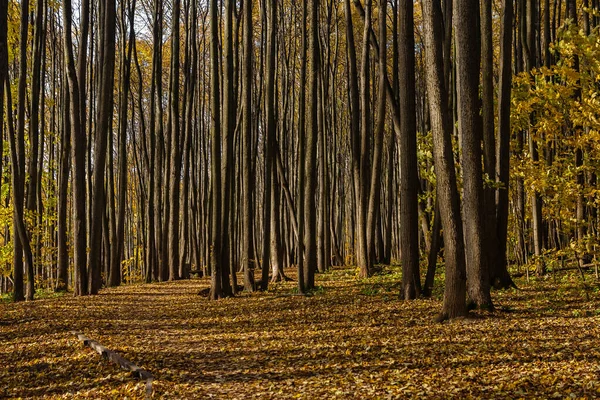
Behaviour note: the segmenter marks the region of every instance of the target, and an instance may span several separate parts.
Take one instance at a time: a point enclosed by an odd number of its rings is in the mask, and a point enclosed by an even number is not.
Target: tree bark
[[[445,83],[442,48],[440,38],[443,37],[442,30],[442,14],[439,0],[424,0],[422,4],[423,8],[424,28],[424,38],[427,60],[425,64],[427,85],[433,142],[434,167],[437,178],[437,190],[445,249],[445,280],[444,301],[442,310],[438,320],[451,319],[466,315],[467,311],[465,302],[466,290],[466,275],[464,247],[459,194],[457,184],[452,147],[452,134],[453,130],[451,116],[447,112],[448,97]]]
[[[497,176],[496,181],[500,186],[496,192],[496,208],[498,252],[496,261],[490,264],[490,277],[493,285],[497,288],[508,288],[514,285],[508,271],[507,246],[508,240],[509,194],[510,170],[510,140],[511,136],[510,117],[510,111],[512,76],[511,61],[512,57],[512,36],[513,4],[512,0],[503,0],[503,13],[501,30],[500,55],[500,67],[498,113],[498,123],[496,171]]]
[[[399,94],[400,102],[400,121],[401,125],[399,142],[400,164],[400,241],[401,257],[403,273],[401,297],[406,300],[414,299],[419,296],[421,289],[419,270],[418,215],[418,197],[417,144],[415,90],[414,26],[413,3],[409,1],[403,1],[399,6],[400,44],[399,57],[400,61],[399,66],[400,88]],[[380,47],[380,59],[384,47],[382,43]]]
[[[211,283],[210,298],[216,300],[223,297],[221,274],[222,265],[220,264],[221,246],[221,199],[221,131],[219,69],[220,60],[219,51],[219,46],[217,0],[210,0],[210,63],[211,67],[210,71],[211,81],[211,137],[212,141],[211,148],[211,173],[212,199],[210,253],[211,277]]]
[[[100,59],[100,85],[97,102],[98,108],[94,147],[93,192],[93,197],[92,201],[93,207],[91,225],[91,239],[88,263],[90,269],[89,278],[89,294],[97,294],[102,283],[101,277],[100,253],[102,242],[102,222],[106,207],[105,196],[103,197],[105,166],[107,151],[107,140],[112,123],[114,86],[115,52],[116,18],[115,0],[106,0],[104,12],[101,16],[103,23]]]
[[[482,171],[481,128],[479,94],[479,67],[480,51],[477,41],[473,40],[478,34],[479,25],[478,20],[479,0],[466,0],[456,3],[454,15],[456,38],[455,37],[456,48],[459,130],[462,140],[463,197],[464,201],[463,207],[464,215],[466,260],[467,264],[468,292],[470,301],[480,308],[493,309],[490,291],[489,273],[485,251],[484,220],[484,204]]]

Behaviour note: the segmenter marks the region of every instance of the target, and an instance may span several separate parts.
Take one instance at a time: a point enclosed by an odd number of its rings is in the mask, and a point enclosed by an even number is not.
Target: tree
[[[169,167],[170,171],[169,188],[170,203],[168,221],[169,219],[168,236],[168,256],[169,280],[174,280],[179,278],[179,234],[180,211],[179,206],[181,164],[182,160],[180,148],[180,129],[179,100],[180,50],[180,26],[181,0],[174,0],[173,4],[171,46],[171,65],[169,97],[170,101],[169,107],[171,153],[170,158],[171,163]]]
[[[255,288],[254,275],[254,266],[252,242],[253,232],[253,222],[251,205],[252,203],[252,181],[251,177],[252,165],[251,161],[252,157],[252,81],[253,73],[252,62],[253,44],[252,11],[252,0],[247,0],[244,4],[243,10],[244,22],[243,40],[244,44],[244,49],[242,71],[242,102],[243,106],[242,139],[242,195],[241,199],[242,205],[242,248],[241,259],[244,272],[244,287],[246,291],[253,291]]]
[[[271,203],[273,199],[272,191],[275,189],[272,184],[273,178],[274,154],[276,138],[275,102],[276,42],[277,0],[271,0],[268,5],[267,67],[266,92],[266,107],[267,129],[265,151],[264,200],[263,234],[262,272],[261,281],[261,290],[265,291],[268,287],[268,278],[271,255],[271,237],[279,233],[271,231],[271,214],[272,210]]]
[[[512,36],[513,4],[512,0],[504,0],[500,48],[500,68],[498,114],[498,132],[496,144],[496,181],[501,185],[496,192],[496,208],[498,251],[498,258],[490,264],[491,280],[495,287],[502,288],[507,288],[514,285],[508,273],[507,247],[508,239],[509,200],[510,164],[510,138],[511,134],[510,119],[510,109],[512,76],[511,61],[512,49]]]
[[[418,189],[416,119],[415,91],[413,2],[400,2],[399,9],[400,41],[399,60],[400,91],[399,96],[400,100],[401,124],[399,149],[400,157],[400,220],[401,230],[400,235],[403,272],[401,296],[407,300],[416,298],[421,292],[419,272],[418,221]],[[381,53],[384,46],[381,46]]]
[[[40,131],[40,108],[43,52],[45,44],[45,35],[44,18],[46,11],[46,6],[45,1],[39,0],[36,4],[32,66],[31,93],[31,114],[29,120],[29,141],[31,146],[28,165],[29,179],[27,191],[26,204],[27,209],[33,213],[38,213],[37,222],[41,221],[42,202],[41,193],[41,182],[40,178],[42,165],[38,165],[43,158],[39,156],[43,147],[40,150],[40,139],[44,133]],[[42,239],[38,233],[35,237],[36,248],[41,251],[41,241]],[[40,251],[36,251],[35,261],[39,267],[38,271],[41,271]],[[38,225],[38,231],[42,228]]]
[[[314,0],[311,4],[310,47],[310,73],[309,77],[310,97],[310,116],[306,134],[306,153],[304,173],[306,177],[304,191],[304,216],[306,229],[304,235],[305,262],[304,267],[304,285],[306,290],[314,289],[314,276],[317,265],[317,239],[316,214],[317,170],[316,166],[317,154],[317,146],[319,134],[318,127],[318,104],[319,100],[318,89],[320,75],[319,34],[319,0]]]
[[[233,161],[236,107],[236,99],[234,91],[234,67],[233,20],[233,15],[235,11],[235,5],[233,0],[226,0],[225,32],[225,61],[223,75],[223,118],[222,130],[223,134],[222,143],[222,160],[221,164],[222,194],[221,224],[223,228],[221,232],[221,257],[222,263],[221,286],[225,295],[235,294],[237,288],[235,263],[232,254],[235,247],[233,241],[233,234],[228,227],[233,225],[234,214],[233,209],[233,179],[234,172]],[[233,285],[230,284],[229,277],[230,272],[233,278]]]
[[[302,11],[302,23],[301,34],[302,38],[301,51],[300,81],[299,84],[300,88],[298,110],[298,160],[297,164],[298,190],[298,205],[297,214],[298,236],[297,260],[298,290],[300,294],[305,294],[307,289],[306,286],[305,261],[304,257],[305,253],[304,231],[305,227],[305,183],[306,133],[306,99],[306,83],[307,63],[308,41],[307,21],[308,15],[308,4],[304,1]]]
[[[210,295],[211,299],[215,300],[223,297],[223,291],[221,279],[221,260],[220,256],[221,252],[221,234],[220,230],[221,206],[221,140],[220,133],[221,129],[220,112],[219,58],[218,42],[219,38],[218,34],[217,1],[211,0],[210,5],[210,54],[211,70],[210,74],[211,78],[211,108],[212,112],[211,135],[212,142],[211,147],[211,164],[212,200],[210,252],[211,278],[211,288]]]
[[[68,80],[70,104],[71,138],[71,153],[73,173],[72,191],[74,212],[73,219],[73,239],[75,272],[75,295],[87,295],[88,284],[86,260],[86,242],[85,181],[85,157],[86,137],[82,120],[82,113],[81,106],[86,103],[81,101],[80,83],[85,83],[85,67],[80,71],[79,78],[75,66],[72,38],[72,5],[70,0],[64,0],[63,5],[64,43],[65,59]],[[86,49],[83,45],[87,43],[87,35],[86,28],[89,9],[89,4],[88,0],[82,0],[82,46],[80,50],[80,60],[85,58]]]
[[[444,80],[444,73],[442,47],[439,38],[443,36],[440,0],[423,0],[424,40],[427,58],[426,67],[426,77],[433,138],[433,153],[435,170],[438,182],[437,193],[442,224],[445,252],[445,280],[444,301],[442,310],[438,320],[452,319],[466,315],[467,311],[465,302],[466,290],[466,271],[460,201],[454,165],[454,156],[452,150],[452,129],[451,116],[446,112],[448,97]]]
[[[100,75],[100,84],[97,101],[98,105],[97,121],[94,146],[94,161],[93,180],[94,184],[92,204],[93,208],[91,224],[91,239],[88,264],[89,268],[89,294],[97,294],[101,285],[101,274],[100,255],[102,240],[102,221],[106,206],[104,193],[104,179],[107,148],[107,141],[112,121],[113,110],[115,55],[116,7],[114,0],[108,0],[100,15],[103,22],[102,38],[99,62],[101,66]]]
[[[118,167],[119,175],[118,180],[119,184],[117,198],[118,196],[118,213],[115,234],[111,241],[116,247],[111,255],[110,268],[110,272],[107,282],[107,286],[118,286],[121,282],[121,263],[123,256],[123,243],[125,239],[125,207],[127,184],[127,143],[128,101],[131,83],[131,65],[133,50],[133,42],[135,41],[134,18],[134,13],[136,1],[128,0],[129,36],[125,35],[126,30],[125,11],[125,2],[121,2],[121,14],[122,48],[121,63],[122,69],[121,82],[122,86],[120,94],[119,105],[119,125],[118,148]]]
[[[473,38],[477,37],[479,26],[476,12],[479,8],[479,2],[475,0],[468,0],[455,3],[455,33],[457,72],[457,88],[458,124],[462,140],[463,198],[463,205],[465,232],[465,243],[469,299],[478,307],[482,308],[493,309],[490,291],[489,273],[485,253],[484,218],[483,180],[481,167],[482,159],[481,142],[482,144],[479,95],[479,67],[480,51],[478,43]]]

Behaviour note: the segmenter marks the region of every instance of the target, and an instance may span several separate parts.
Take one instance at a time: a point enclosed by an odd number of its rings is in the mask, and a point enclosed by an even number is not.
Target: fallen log
[[[107,348],[94,340],[90,339],[81,333],[75,331],[71,331],[72,334],[76,336],[84,345],[92,349],[106,359],[118,365],[121,369],[130,371],[133,376],[146,381],[146,394],[148,398],[152,393],[152,383],[154,379],[153,375],[149,372],[140,368],[136,365],[125,359],[117,353]]]

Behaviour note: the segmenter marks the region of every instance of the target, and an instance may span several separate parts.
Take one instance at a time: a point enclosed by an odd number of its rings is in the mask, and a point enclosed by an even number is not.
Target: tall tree
[[[305,285],[306,284],[304,251],[305,247],[304,238],[305,222],[304,218],[305,202],[304,192],[306,183],[305,182],[306,126],[306,84],[307,64],[308,42],[307,20],[308,18],[308,6],[307,2],[303,2],[301,35],[302,39],[301,50],[300,83],[300,88],[298,108],[298,157],[297,165],[298,187],[298,207],[297,211],[298,231],[297,261],[298,283],[298,290],[300,294],[305,294],[307,289]]]
[[[401,227],[400,238],[403,275],[401,296],[407,300],[416,298],[420,293],[421,289],[419,273],[418,213],[418,188],[417,153],[415,88],[414,21],[413,3],[409,1],[400,2],[399,9],[400,43],[399,62],[400,89],[399,96],[400,100],[401,124],[399,149],[400,157],[400,223]],[[384,47],[382,43],[380,57]]]
[[[496,260],[491,262],[490,269],[492,283],[499,288],[507,288],[514,285],[508,273],[507,247],[508,239],[509,199],[510,165],[510,138],[511,134],[510,117],[510,109],[512,78],[512,46],[513,0],[504,0],[502,17],[500,51],[500,66],[498,112],[498,132],[496,146],[496,172],[497,176],[496,181],[501,185],[496,192],[496,205],[498,256]]]
[[[99,87],[97,103],[98,107],[96,130],[94,138],[94,161],[93,178],[94,186],[92,203],[93,207],[91,225],[91,239],[88,264],[90,269],[89,274],[89,294],[97,294],[101,284],[101,275],[100,254],[102,242],[102,217],[106,211],[106,205],[104,193],[104,184],[105,166],[107,151],[107,141],[112,122],[113,108],[116,35],[116,5],[115,0],[107,0],[104,4],[100,17],[103,22],[100,53]]]
[[[29,211],[33,213],[41,209],[40,205],[42,201],[41,194],[40,168],[39,164],[40,156],[40,138],[43,134],[40,130],[40,107],[42,72],[42,65],[43,53],[45,42],[45,36],[44,17],[46,13],[46,5],[44,0],[38,0],[36,4],[32,66],[31,91],[31,103],[29,123],[29,131],[30,153],[28,164],[28,172],[29,178],[27,191],[26,206]],[[40,245],[42,239],[38,233],[35,238],[35,242]],[[41,261],[36,257],[35,263],[41,267]],[[37,232],[41,232],[41,227],[38,227]]]
[[[477,307],[491,309],[493,308],[490,291],[489,273],[485,251],[484,220],[484,207],[481,145],[482,141],[479,97],[480,49],[477,41],[472,39],[478,36],[479,25],[478,16],[479,0],[465,0],[456,3],[454,12],[457,73],[458,126],[462,141],[463,196],[464,200],[463,204],[465,232],[465,242],[469,298]]]
[[[72,4],[70,0],[64,0],[63,5],[63,30],[65,59],[68,80],[70,104],[71,136],[71,152],[73,175],[72,189],[73,201],[73,239],[75,274],[75,295],[87,295],[88,284],[86,258],[86,220],[85,201],[85,159],[86,137],[81,115],[86,113],[81,109],[82,103],[85,104],[85,100],[81,101],[80,83],[85,83],[85,67],[79,76],[75,68],[75,61],[73,49],[72,28]],[[85,29],[89,12],[89,4],[88,0],[83,0],[81,9],[82,17],[82,40],[82,45],[79,60],[85,57],[86,48],[82,46],[88,42]]]
[[[179,104],[180,100],[179,91],[180,81],[179,77],[180,73],[180,26],[181,0],[173,0],[171,47],[171,65],[169,99],[170,99],[169,109],[171,149],[170,159],[171,163],[169,167],[170,173],[169,185],[170,207],[169,206],[168,251],[169,280],[179,279],[179,233],[180,211],[179,207],[181,163],[180,136],[180,121]]]
[[[361,107],[359,159],[359,164],[360,178],[358,182],[357,195],[359,196],[356,205],[358,209],[357,214],[357,232],[359,240],[359,249],[358,254],[360,270],[360,274],[363,278],[370,274],[372,265],[372,260],[369,255],[367,228],[367,218],[366,214],[368,205],[368,193],[367,189],[368,181],[368,171],[370,168],[370,141],[371,133],[370,86],[370,47],[369,43],[372,23],[372,0],[366,0],[365,5],[365,20],[363,36],[363,46],[360,73],[360,103]],[[361,239],[365,244],[360,244]]]
[[[305,260],[304,273],[305,290],[314,289],[314,276],[317,265],[317,239],[316,212],[317,172],[316,164],[317,156],[317,146],[319,134],[318,129],[318,105],[319,98],[318,89],[320,74],[319,37],[319,0],[313,0],[311,4],[310,33],[310,73],[309,77],[310,97],[310,105],[309,122],[306,133],[306,142],[305,174],[306,178],[304,190],[304,215],[306,227],[304,234]]]
[[[273,197],[271,192],[274,188],[272,182],[276,136],[275,104],[276,42],[277,0],[272,0],[268,2],[268,15],[267,22],[268,26],[267,41],[267,64],[266,97],[265,101],[267,124],[265,155],[264,195],[263,240],[261,290],[267,290],[268,286],[268,278],[271,255],[271,235],[276,235],[278,232],[271,232],[271,202]]]
[[[358,71],[356,51],[352,18],[352,12],[350,4],[350,0],[345,0],[344,5],[345,6],[347,54],[348,62],[348,79],[350,126],[352,170],[354,199],[356,206],[355,226],[357,263],[360,269],[360,274],[364,277],[370,275],[367,253],[366,232],[362,223],[361,225],[362,217],[360,207],[362,197],[361,190],[361,175],[360,118],[361,114],[360,109],[359,92]]]
[[[67,87],[63,87],[62,92],[62,107],[64,115],[62,121],[60,143],[59,189],[58,200],[57,220],[58,226],[57,238],[58,256],[58,269],[56,291],[66,291],[68,288],[68,275],[69,260],[68,237],[68,195],[70,162],[71,144],[71,125],[69,109],[70,109],[70,95]]]
[[[121,87],[119,103],[118,153],[118,170],[119,168],[118,181],[119,185],[117,194],[118,200],[118,212],[116,224],[115,237],[111,241],[116,247],[111,255],[110,268],[110,272],[107,281],[108,286],[116,286],[120,284],[121,280],[121,262],[123,257],[125,221],[125,205],[127,185],[127,139],[128,105],[129,94],[131,83],[131,65],[133,50],[133,43],[135,39],[134,20],[134,13],[136,0],[128,0],[128,21],[129,35],[126,35],[127,29],[125,14],[125,1],[121,2],[121,30],[122,34],[121,75]]]
[[[219,66],[220,62],[219,47],[217,0],[210,0],[210,63],[211,67],[210,71],[211,81],[211,141],[211,184],[212,202],[210,246],[211,284],[210,298],[214,300],[223,297],[223,291],[221,279],[221,247],[220,216],[221,210],[221,137],[220,103]]]
[[[4,139],[4,95],[7,98],[6,105],[9,128],[9,132],[13,130],[12,103],[9,99],[11,95],[10,90],[8,67],[8,42],[7,38],[8,28],[8,2],[0,2],[0,101],[0,110],[1,120],[0,133],[2,133],[0,140]],[[13,281],[13,301],[25,301],[23,282],[23,259],[19,236],[16,232],[13,235],[14,250]],[[14,162],[14,157],[12,161],[13,177],[14,180],[14,171],[18,171],[18,162]],[[17,220],[19,216],[16,212],[16,205],[13,219]],[[16,203],[15,198],[16,196],[15,189],[13,189],[13,203]],[[11,145],[11,157],[14,152],[13,149],[14,145]],[[10,144],[14,143],[13,139]],[[14,133],[11,138],[14,138]]]
[[[445,81],[443,62],[442,44],[439,39],[443,36],[442,14],[440,0],[423,0],[424,38],[427,60],[425,64],[426,72],[426,78],[433,139],[433,146],[434,166],[437,179],[437,191],[445,250],[445,284],[443,308],[438,319],[442,320],[455,318],[463,316],[467,313],[465,298],[466,294],[466,272],[460,200],[457,184],[456,173],[452,148],[452,117],[447,111],[448,96]]]
[[[253,235],[252,196],[252,140],[252,110],[252,80],[253,76],[252,59],[253,49],[252,6],[253,0],[246,0],[243,7],[243,18],[244,28],[243,35],[244,49],[242,71],[242,103],[243,105],[242,140],[242,252],[241,257],[244,274],[244,287],[246,291],[252,291],[255,289],[254,276],[254,261],[252,241]]]
[[[487,180],[495,179],[496,156],[494,122],[494,108],[493,45],[492,6],[491,1],[485,1],[480,2],[481,18],[481,54],[482,82],[481,87],[483,134],[483,154],[484,170]],[[496,233],[496,211],[495,188],[488,184],[484,190],[484,198],[485,238],[484,242],[486,259],[485,263],[490,266],[490,273],[492,273],[492,266],[498,257],[498,249]]]
[[[25,0],[21,2],[20,41],[19,50],[19,73],[17,119],[17,131],[15,136],[14,126],[12,122],[12,106],[10,81],[7,73],[6,78],[6,86],[9,136],[12,171],[14,227],[14,248],[15,268],[21,268],[22,259],[24,255],[27,275],[27,283],[25,296],[27,300],[33,300],[35,291],[34,282],[34,270],[32,254],[24,216],[26,171],[25,166],[25,111],[27,99],[27,56],[29,1]]]

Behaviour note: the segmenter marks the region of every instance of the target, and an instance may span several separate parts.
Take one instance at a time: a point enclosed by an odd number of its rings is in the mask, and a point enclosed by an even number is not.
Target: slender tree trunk
[[[305,257],[304,274],[305,290],[311,290],[314,286],[314,276],[317,265],[317,246],[316,211],[317,171],[316,165],[317,155],[317,146],[319,133],[318,128],[318,89],[320,74],[319,38],[318,34],[319,24],[319,0],[313,0],[310,10],[311,12],[310,41],[311,65],[309,81],[310,93],[310,114],[309,123],[306,133],[306,138],[307,142],[305,164],[305,172],[306,180],[304,190],[304,215],[306,227],[304,234]]]
[[[233,243],[233,230],[229,228],[234,217],[233,209],[233,178],[235,170],[233,163],[236,110],[236,100],[234,92],[234,64],[233,53],[234,49],[233,40],[233,15],[235,11],[235,5],[233,0],[226,0],[225,31],[224,46],[225,60],[223,74],[223,118],[222,130],[223,134],[222,143],[223,147],[222,152],[221,170],[222,188],[222,199],[221,222],[222,230],[221,249],[222,271],[221,284],[223,292],[227,296],[235,294],[236,290],[235,268],[229,267],[234,261],[231,255],[234,248]],[[234,286],[230,284],[229,278],[230,272],[233,278]]]
[[[12,120],[12,105],[10,81],[9,73],[5,75],[8,117],[8,123],[10,143],[12,174],[14,218],[13,218],[15,249],[14,247],[15,267],[15,273],[17,268],[21,268],[22,261],[17,262],[17,258],[25,257],[25,264],[27,276],[27,283],[25,296],[28,301],[33,300],[35,292],[34,281],[34,266],[30,243],[24,216],[26,171],[25,170],[25,118],[27,79],[27,52],[28,30],[29,0],[23,0],[21,4],[19,72],[17,117],[17,131],[16,136]]]
[[[89,294],[97,294],[101,285],[101,276],[100,253],[102,241],[102,221],[106,206],[105,198],[102,194],[104,187],[105,164],[107,152],[107,139],[112,125],[114,86],[115,52],[116,18],[115,0],[107,0],[104,9],[104,13],[100,13],[103,23],[100,59],[100,87],[98,93],[98,108],[94,147],[94,161],[93,180],[94,184],[92,201],[93,207],[91,225],[91,239],[88,264],[90,269],[89,280]]]
[[[224,267],[220,264],[221,244],[220,220],[221,218],[221,143],[220,96],[219,73],[220,56],[219,55],[219,46],[217,0],[210,0],[210,62],[211,68],[210,72],[211,80],[211,137],[212,141],[211,148],[211,177],[212,193],[211,234],[210,245],[211,285],[210,298],[214,300],[223,297],[221,277],[221,268]]]
[[[358,182],[357,221],[357,230],[359,246],[359,250],[358,254],[360,270],[360,276],[365,277],[369,276],[372,267],[369,255],[369,248],[367,226],[367,218],[366,214],[368,205],[367,189],[368,181],[368,177],[367,173],[370,169],[369,155],[370,151],[371,122],[370,107],[370,51],[369,40],[372,22],[372,0],[366,0],[365,5],[365,23],[363,37],[363,49],[360,74],[361,90],[360,94],[361,98],[361,122],[359,168],[360,174]]]
[[[415,85],[415,71],[413,11],[413,2],[406,1],[399,4],[400,46],[399,54],[400,58],[399,68],[400,82],[400,89],[399,96],[400,100],[401,124],[399,149],[400,157],[400,218],[401,232],[400,242],[403,273],[401,297],[407,300],[414,299],[420,294],[421,290],[419,271],[418,216],[418,182],[417,159]]]
[[[38,164],[40,149],[40,138],[44,133],[39,131],[40,113],[40,102],[42,57],[44,45],[44,26],[45,4],[44,0],[38,0],[36,6],[33,49],[32,68],[31,91],[31,108],[29,122],[29,131],[30,153],[28,165],[28,171],[29,179],[27,191],[26,208],[33,214],[39,210],[38,202],[41,202],[41,196],[39,192],[41,188],[39,179]],[[39,233],[30,239],[34,239],[37,248],[41,241],[41,236]],[[36,257],[35,262],[38,266],[38,271],[41,272],[41,260]],[[40,232],[41,226],[35,231]]]
[[[307,289],[305,284],[306,280],[305,272],[304,247],[304,232],[305,222],[304,218],[305,200],[304,195],[305,185],[306,129],[305,123],[306,111],[306,81],[307,67],[308,35],[307,28],[308,2],[303,2],[302,21],[302,44],[301,59],[299,105],[298,122],[299,126],[298,131],[298,156],[297,160],[298,192],[298,208],[297,212],[298,232],[298,252],[297,256],[298,290],[300,294],[305,294]]]
[[[62,121],[60,147],[59,193],[57,221],[58,225],[58,271],[56,291],[66,291],[68,287],[68,271],[69,261],[67,227],[68,221],[67,217],[68,205],[68,185],[70,165],[71,139],[71,124],[69,111],[70,105],[69,90],[65,87],[62,91],[62,99],[63,97],[62,107],[64,112]]]
[[[469,299],[479,308],[493,309],[490,292],[489,274],[485,249],[483,179],[482,175],[481,124],[479,112],[479,65],[480,51],[477,41],[473,40],[478,34],[478,20],[479,0],[465,0],[455,4],[455,18],[457,74],[459,129],[462,140],[463,168],[465,244],[467,265],[468,287]]]
[[[8,29],[8,2],[0,2],[0,115],[1,119],[0,130],[0,141],[3,141],[4,135],[4,94],[7,98],[6,105],[8,124],[13,124],[12,109],[12,101],[8,101],[11,97],[8,70],[8,43],[7,39]],[[13,292],[12,297],[15,302],[25,300],[23,277],[23,265],[22,248],[18,235],[15,231],[13,234],[14,255],[13,260]],[[13,170],[17,169],[18,165],[13,162]],[[13,216],[16,220],[16,207]],[[9,126],[9,132],[15,127]],[[12,154],[12,147],[14,147],[11,142],[11,156]],[[13,199],[15,195],[13,188]],[[8,229],[6,234],[8,237]]]
[[[493,52],[492,6],[491,1],[481,0],[481,42],[482,64],[482,106],[483,128],[483,149],[484,171],[488,181],[495,180],[496,162],[494,120]],[[493,264],[498,260],[498,242],[496,224],[496,212],[495,189],[488,184],[484,189],[485,235],[484,246],[487,259],[486,263],[490,268],[490,278],[493,282]]]
[[[252,242],[253,234],[252,197],[252,183],[251,174],[253,169],[251,160],[252,152],[252,128],[253,124],[252,119],[253,116],[252,111],[252,87],[253,69],[252,65],[253,41],[252,12],[252,1],[247,0],[244,4],[243,10],[244,26],[243,37],[244,49],[242,75],[243,87],[242,101],[243,105],[242,148],[242,235],[242,252],[241,257],[244,274],[244,286],[245,290],[251,292],[255,290],[254,273],[254,259]]]
[[[71,0],[64,0],[63,4],[64,44],[65,58],[69,89],[71,133],[71,151],[73,174],[72,186],[73,200],[73,238],[75,277],[74,290],[76,295],[87,295],[88,284],[86,258],[86,226],[85,187],[86,183],[85,176],[85,159],[86,137],[82,117],[80,84],[85,82],[85,67],[80,75],[82,80],[78,80],[73,52],[72,33],[71,23],[72,19],[72,7]],[[82,7],[83,20],[87,20],[87,16],[84,12],[87,0],[83,0]],[[85,57],[81,53],[85,53],[86,49],[82,47],[80,51],[80,57]],[[82,37],[85,29],[82,28]],[[83,22],[84,26],[88,22]]]
[[[121,282],[121,262],[123,258],[123,245],[125,237],[125,207],[127,184],[127,133],[128,111],[128,98],[130,89],[131,73],[131,64],[133,48],[133,43],[135,39],[134,32],[134,20],[135,0],[130,0],[129,13],[129,44],[126,48],[127,41],[125,38],[125,15],[124,17],[125,6],[121,4],[122,19],[123,51],[122,60],[122,75],[121,79],[123,87],[121,93],[120,106],[118,146],[119,185],[118,192],[118,212],[116,226],[116,235],[112,257],[110,265],[110,270],[108,286],[118,286]]]
[[[490,278],[496,288],[507,288],[514,285],[508,271],[508,261],[507,257],[509,202],[510,162],[510,140],[511,136],[510,117],[511,88],[512,84],[512,71],[511,67],[513,4],[513,0],[503,0],[503,7],[500,49],[500,72],[498,110],[498,132],[496,145],[497,149],[496,170],[497,176],[496,180],[500,187],[496,190],[497,234],[498,252],[496,261],[490,264],[491,270]]]
[[[181,164],[180,137],[181,133],[180,128],[179,89],[180,83],[180,26],[181,0],[173,0],[172,20],[171,51],[171,64],[170,87],[169,95],[170,99],[169,111],[171,124],[170,128],[171,150],[169,171],[170,169],[169,190],[169,208],[168,249],[168,258],[169,280],[174,280],[179,279],[179,241],[180,217],[179,212]],[[215,255],[220,257],[220,252]]]
[[[261,290],[265,291],[268,287],[268,278],[271,256],[271,235],[277,235],[279,232],[271,232],[271,215],[272,189],[273,191],[272,182],[274,159],[274,153],[276,140],[275,97],[276,49],[277,15],[277,8],[278,4],[277,0],[272,0],[268,2],[267,65],[266,92],[266,101],[267,127],[265,151],[264,200],[263,241]]]
[[[442,310],[438,320],[450,319],[464,316],[467,312],[465,300],[466,292],[466,276],[464,247],[459,194],[457,184],[452,147],[452,118],[447,112],[448,96],[446,90],[443,62],[442,46],[439,39],[443,36],[442,29],[442,14],[439,0],[423,0],[424,38],[427,60],[425,64],[426,72],[426,79],[433,137],[433,144],[434,166],[437,178],[437,193],[439,204],[442,227],[444,231],[445,259],[445,280],[444,301]]]

